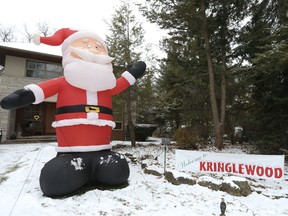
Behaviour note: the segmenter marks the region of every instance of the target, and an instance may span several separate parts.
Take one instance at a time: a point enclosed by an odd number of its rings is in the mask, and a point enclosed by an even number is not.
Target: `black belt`
[[[79,112],[90,113],[102,113],[112,115],[112,109],[108,107],[103,106],[89,105],[75,105],[73,106],[66,106],[60,107],[56,109],[56,115],[60,114],[75,113]]]

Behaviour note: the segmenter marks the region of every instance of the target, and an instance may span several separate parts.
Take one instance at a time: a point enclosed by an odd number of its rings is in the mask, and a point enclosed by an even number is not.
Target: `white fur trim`
[[[97,92],[86,91],[86,96],[87,104],[92,105],[97,105],[98,103],[98,101]],[[95,112],[96,113],[90,112],[92,113],[87,113],[87,119],[92,120],[98,120],[99,118],[99,114]]]
[[[36,45],[40,45],[41,43],[40,38],[40,34],[34,34],[33,37],[33,41]]]
[[[95,39],[101,43],[105,49],[105,50],[108,54],[108,51],[106,45],[106,44],[102,38],[98,35],[92,32],[87,31],[83,30],[84,31],[80,31],[76,32],[68,37],[69,38],[66,38],[62,44],[62,52],[63,52],[70,46],[73,41],[83,38],[91,38]]]
[[[31,90],[34,94],[35,98],[35,102],[32,104],[38,104],[44,101],[45,98],[43,90],[37,85],[35,84],[31,84],[26,86],[23,88]]]
[[[130,73],[127,71],[126,71],[122,74],[122,78],[123,77],[131,84],[129,85],[133,85],[136,81],[135,77]]]
[[[78,118],[80,119],[67,119],[53,122],[51,126],[55,128],[58,127],[70,126],[83,124],[86,125],[90,125],[105,126],[109,126],[113,128],[115,128],[116,125],[115,122],[107,120],[99,119],[95,120],[91,120],[83,118]]]
[[[111,144],[104,144],[102,145],[85,146],[74,146],[60,147],[56,147],[56,152],[84,152],[99,151],[113,148]]]

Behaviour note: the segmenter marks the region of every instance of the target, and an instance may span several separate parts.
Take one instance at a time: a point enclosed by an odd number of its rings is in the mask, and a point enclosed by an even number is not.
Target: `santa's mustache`
[[[115,59],[107,55],[95,54],[87,50],[79,49],[71,46],[71,52],[73,52],[77,54],[80,58],[86,61],[88,61],[101,64],[108,64],[112,62]]]

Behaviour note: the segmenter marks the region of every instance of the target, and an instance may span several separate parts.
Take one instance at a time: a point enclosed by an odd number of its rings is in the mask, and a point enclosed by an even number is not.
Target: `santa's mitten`
[[[140,78],[145,72],[146,68],[146,66],[145,62],[140,61],[134,64],[134,65],[129,67],[129,65],[127,71],[136,79]]]
[[[0,104],[3,109],[14,109],[26,106],[35,102],[35,98],[34,94],[31,90],[27,89],[21,89],[17,90],[11,94],[5,97],[1,100]]]

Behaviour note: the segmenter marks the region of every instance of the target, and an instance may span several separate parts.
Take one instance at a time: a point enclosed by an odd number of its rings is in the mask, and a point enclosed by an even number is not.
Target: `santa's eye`
[[[96,45],[95,48],[97,50],[99,50],[99,46]]]

